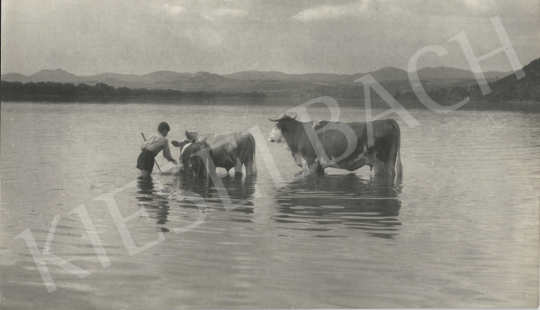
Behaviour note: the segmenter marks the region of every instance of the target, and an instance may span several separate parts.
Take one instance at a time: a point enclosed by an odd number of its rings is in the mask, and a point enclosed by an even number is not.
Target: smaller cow
[[[183,142],[172,141],[173,146],[180,148],[180,153],[179,162],[182,163],[182,168],[184,171],[193,173],[194,176],[201,177],[206,177],[207,175],[208,157],[209,151],[207,148],[209,147],[207,143],[203,141],[199,142],[192,141],[188,140],[181,141]]]
[[[244,134],[240,132],[227,133],[215,135],[203,136],[195,132],[186,131],[185,135],[188,140],[197,142],[200,141],[204,141],[210,145],[211,149],[210,153],[215,167],[220,167],[226,169],[228,173],[230,169],[235,168],[235,174],[242,174],[242,167],[245,166],[247,176],[256,175],[257,172],[255,160],[255,155],[256,147],[254,138],[250,133]],[[232,142],[233,140],[236,145],[236,147]]]

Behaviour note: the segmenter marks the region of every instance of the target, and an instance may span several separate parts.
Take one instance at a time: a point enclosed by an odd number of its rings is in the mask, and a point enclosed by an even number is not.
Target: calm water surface
[[[443,115],[427,110],[409,111],[422,125],[412,129],[394,114],[402,129],[401,154],[405,175],[395,183],[373,177],[367,167],[352,173],[328,168],[323,178],[306,178],[277,189],[259,150],[257,154],[258,176],[253,178],[225,176],[222,183],[234,203],[258,193],[262,196],[227,213],[215,187],[179,174],[155,175],[151,182],[137,182],[135,165],[142,140],[140,133],[152,134],[161,120],[171,124],[170,140],[181,140],[186,129],[207,133],[247,130],[257,125],[266,138],[273,124],[267,120],[302,102],[284,100],[275,105],[222,102],[169,104],[63,104],[1,103],[1,284],[1,308],[71,309],[76,308],[268,308],[537,307],[538,291],[540,148],[540,113],[457,111]],[[82,279],[51,263],[46,264],[58,290],[49,294],[24,239],[15,237],[29,229],[42,252],[55,216],[60,217],[48,251],[90,273]],[[136,247],[157,243],[130,255],[106,202],[94,199],[120,188],[114,197],[122,217],[134,216],[124,222]],[[268,150],[285,181],[300,173],[289,153],[279,144],[267,143]],[[80,216],[70,212],[84,204],[111,265],[103,269]],[[340,121],[363,120],[365,112],[360,108],[342,107]],[[312,119],[328,119],[330,113],[320,106],[309,110]],[[206,209],[181,197],[188,192],[203,196]],[[175,230],[189,227],[202,218],[202,224],[186,232]],[[164,171],[168,163],[160,154],[157,160]]]

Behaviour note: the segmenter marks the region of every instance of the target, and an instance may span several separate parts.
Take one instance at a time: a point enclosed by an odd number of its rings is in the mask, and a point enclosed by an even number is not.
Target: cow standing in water
[[[184,164],[184,168],[188,168],[190,164],[189,158],[198,155],[193,155],[206,147],[210,147],[209,153],[215,167],[220,167],[226,169],[228,173],[230,169],[235,168],[235,174],[242,174],[242,167],[245,166],[247,176],[256,175],[257,172],[255,160],[255,152],[256,150],[254,137],[250,134],[234,133],[223,134],[211,136],[201,136],[196,132],[185,131],[186,140],[183,142],[172,141],[173,145],[181,148],[181,160]],[[235,140],[236,146],[231,143],[231,140]],[[215,174],[215,170],[209,172]],[[192,149],[193,147],[198,150]]]
[[[183,142],[171,141],[172,145],[180,148],[180,154],[179,161],[182,165],[182,170],[191,172],[194,176],[203,177],[207,176],[208,156],[207,158],[208,153],[204,150],[209,147],[207,143],[203,141],[202,142],[198,142],[187,140],[181,141]],[[199,156],[194,154],[199,153]]]
[[[372,122],[373,134],[373,145],[368,148],[367,125],[361,122],[345,123],[335,123],[349,126],[355,134],[355,141],[349,141],[343,132],[337,129],[322,130],[317,136],[326,155],[329,160],[334,160],[346,153],[350,142],[357,144],[351,154],[336,162],[325,162],[322,156],[316,152],[305,126],[312,129],[311,133],[332,123],[326,121],[303,123],[287,115],[282,114],[279,118],[269,120],[276,123],[269,136],[269,142],[286,142],[289,149],[298,166],[311,173],[324,174],[324,168],[329,167],[353,171],[367,165],[375,169],[375,175],[382,175],[401,176],[402,170],[400,155],[400,127],[394,119],[377,120]]]

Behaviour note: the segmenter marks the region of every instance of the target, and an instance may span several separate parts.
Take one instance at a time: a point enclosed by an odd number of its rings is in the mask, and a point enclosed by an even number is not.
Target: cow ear
[[[279,115],[278,118],[274,119],[268,119],[273,122],[278,122],[283,119],[287,117],[285,113],[283,113]]]
[[[172,145],[176,147],[180,147],[180,145],[178,141],[173,140],[172,142],[171,140]]]

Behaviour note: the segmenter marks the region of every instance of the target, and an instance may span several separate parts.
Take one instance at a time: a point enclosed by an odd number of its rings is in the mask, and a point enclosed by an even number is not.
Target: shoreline
[[[237,97],[233,96],[229,97],[185,97],[181,98],[161,97],[108,97],[88,96],[72,98],[58,98],[58,96],[24,96],[24,98],[1,98],[1,103],[24,104],[130,104],[152,104],[181,105],[185,103],[190,104],[213,105],[282,105],[279,100],[284,99],[292,100],[300,104],[316,98],[278,97],[268,97],[264,98],[256,97]],[[477,101],[471,101],[458,109],[459,110],[500,111],[516,111],[540,113],[540,102],[528,101],[509,101],[499,102]],[[365,99],[361,98],[334,98],[340,106],[347,107],[357,106],[363,110],[365,107]],[[418,100],[403,100],[398,102],[406,109],[421,110],[429,109]],[[380,98],[372,98],[371,105],[373,109],[382,110],[386,110],[390,109],[389,105]],[[441,105],[450,106],[458,102],[440,102]]]

